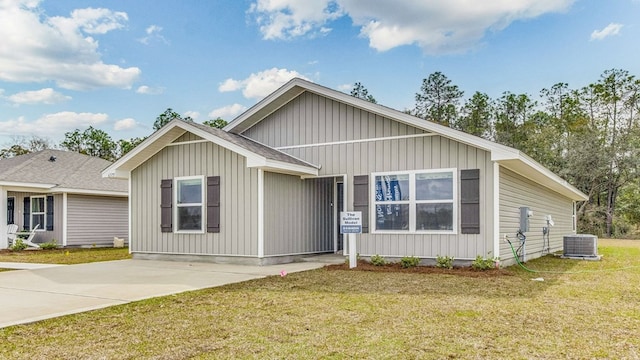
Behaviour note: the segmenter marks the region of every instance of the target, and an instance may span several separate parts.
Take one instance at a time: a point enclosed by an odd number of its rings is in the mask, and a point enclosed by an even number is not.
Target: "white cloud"
[[[132,118],[127,118],[116,121],[114,125],[114,130],[118,131],[131,129],[137,126],[139,124]]]
[[[136,93],[150,95],[156,95],[161,94],[164,92],[164,88],[160,87],[152,87],[145,85],[141,85],[136,91]]]
[[[211,111],[208,115],[210,119],[215,119],[219,117],[225,120],[229,121],[231,120],[246,110],[248,108],[238,103],[234,103],[234,104],[215,109]]]
[[[78,129],[83,129],[91,126],[95,127],[105,123],[108,119],[108,115],[101,113],[86,113],[64,112],[58,112],[60,113],[48,114],[34,121],[28,121],[23,117],[0,122],[0,134],[7,135],[18,135],[29,136],[34,135],[52,137],[60,137],[66,132]]]
[[[355,26],[359,27],[361,36],[369,39],[369,46],[379,51],[386,51],[402,45],[417,45],[427,53],[448,53],[465,51],[477,45],[482,39],[487,31],[498,31],[519,20],[533,18],[549,13],[566,11],[576,0],[524,0],[514,1],[494,0],[488,1],[450,0],[449,1],[431,0],[364,1],[358,0],[321,0],[314,2],[315,6],[307,6],[308,2],[293,0],[259,0],[251,6],[250,13],[256,14],[256,20],[265,39],[286,39],[311,33],[323,31],[331,21],[344,15],[349,16]]]
[[[353,84],[340,84],[342,85],[338,85],[337,89],[340,91],[345,92],[350,92],[352,90],[353,86]]]
[[[136,67],[123,68],[119,66],[102,63],[98,41],[89,35],[98,35],[124,27],[128,19],[126,13],[116,12],[106,9],[82,9],[74,10],[69,17],[48,17],[38,8],[39,0],[17,0],[13,1],[0,1],[0,59],[0,80],[12,82],[36,82],[55,81],[61,88],[83,90],[104,87],[129,88],[142,72]]]
[[[169,42],[165,37],[160,34],[162,32],[163,28],[159,26],[155,25],[150,25],[152,26],[147,27],[145,31],[145,33],[148,35],[144,37],[137,40],[146,45],[153,41],[158,41],[163,43],[168,44]]]
[[[33,91],[28,91],[17,93],[7,97],[9,101],[17,105],[24,104],[53,104],[63,102],[71,99],[71,96],[66,96],[61,93],[57,92],[51,88],[44,88],[44,89]]]
[[[342,11],[335,1],[329,0],[300,1],[296,0],[258,0],[249,8],[249,13],[254,14],[256,21],[260,28],[264,39],[287,39],[305,35],[311,35],[326,34],[332,30],[324,26],[329,21],[342,16]]]
[[[186,111],[184,114],[185,117],[189,117],[193,119],[193,120],[197,120],[200,116],[200,113],[196,111]]]
[[[623,26],[622,24],[615,23],[611,23],[604,28],[605,29],[599,30],[594,30],[591,34],[590,41],[596,40],[602,40],[610,36],[618,35]]]
[[[242,89],[242,93],[245,98],[260,99],[266,96],[290,80],[297,77],[309,80],[308,79],[296,71],[284,69],[273,68],[257,73],[253,73],[247,78],[243,80],[227,79],[219,86],[218,90],[221,92],[225,92],[236,91]]]

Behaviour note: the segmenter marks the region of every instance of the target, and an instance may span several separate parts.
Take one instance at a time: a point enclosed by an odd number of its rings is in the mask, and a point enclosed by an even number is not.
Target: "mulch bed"
[[[326,269],[332,271],[339,270],[362,271],[387,272],[413,273],[426,274],[442,274],[481,278],[485,277],[506,276],[510,276],[513,274],[501,269],[492,269],[483,271],[474,269],[470,267],[455,267],[452,269],[446,269],[433,266],[419,266],[411,268],[403,268],[400,263],[391,263],[380,266],[374,265],[364,260],[359,260],[358,265],[354,268],[350,269],[348,264],[334,264],[325,266]]]

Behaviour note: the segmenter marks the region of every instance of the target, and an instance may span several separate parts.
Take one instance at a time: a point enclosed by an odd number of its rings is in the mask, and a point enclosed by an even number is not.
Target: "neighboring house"
[[[128,182],[120,179],[103,178],[100,172],[112,163],[96,157],[87,156],[79,153],[56,150],[44,150],[36,152],[0,160],[0,204],[8,211],[0,213],[0,234],[7,234],[7,224],[17,224],[20,231],[29,231],[39,224],[34,242],[39,243],[55,240],[61,246],[98,246],[113,245],[113,237],[128,238]],[[0,236],[0,249],[7,247],[6,236]]]
[[[205,259],[211,261],[262,264],[292,261],[307,254],[340,252],[344,248],[343,237],[338,231],[339,212],[345,210],[363,212],[363,234],[358,235],[357,250],[361,256],[382,255],[388,259],[416,255],[428,263],[438,256],[452,256],[467,263],[477,256],[498,257],[508,265],[515,260],[504,238],[508,235],[518,247],[516,234],[520,227],[520,207],[529,207],[534,213],[529,219],[526,248],[527,259],[562,249],[562,236],[575,233],[575,202],[587,199],[586,195],[519,151],[300,79],[294,79],[258,103],[221,130],[190,122],[172,121],[103,172],[103,176],[127,178],[130,182],[130,251],[138,258]],[[541,233],[549,214],[555,223],[546,246]]]

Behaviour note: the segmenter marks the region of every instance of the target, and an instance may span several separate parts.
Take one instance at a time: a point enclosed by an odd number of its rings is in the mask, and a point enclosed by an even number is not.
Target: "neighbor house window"
[[[176,202],[175,207],[176,220],[175,229],[176,232],[203,232],[203,221],[204,205],[203,196],[204,192],[203,177],[186,177],[175,179]]]
[[[408,232],[443,232],[450,233],[455,232],[455,227],[457,216],[456,198],[457,194],[456,169],[440,169],[436,170],[425,170],[397,173],[373,174],[375,231]]]
[[[39,224],[37,230],[44,231],[46,228],[46,205],[45,196],[34,196],[30,198],[31,210],[30,219],[31,231]]]

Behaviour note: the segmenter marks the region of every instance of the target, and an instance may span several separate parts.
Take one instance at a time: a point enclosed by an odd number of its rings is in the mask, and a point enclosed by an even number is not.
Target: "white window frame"
[[[175,199],[172,211],[173,211],[174,225],[173,232],[180,234],[203,234],[206,220],[205,207],[205,182],[204,176],[200,175],[201,176],[192,176],[178,177],[174,178],[173,191],[173,198]],[[199,206],[201,207],[201,228],[194,230],[179,230],[178,227],[179,223],[178,210],[179,207],[188,207]],[[201,202],[197,203],[191,203],[179,204],[178,191],[180,181],[190,180],[194,179],[200,180],[201,190]]]
[[[381,172],[371,173],[370,178],[370,219],[369,224],[373,234],[457,234],[458,230],[459,206],[458,202],[459,186],[458,173],[457,168],[442,168],[438,169],[428,169],[401,171]],[[384,176],[387,175],[409,175],[409,200],[391,201],[385,201],[384,205],[403,204],[409,204],[409,230],[380,230],[376,228],[376,205],[381,202],[376,202],[375,196],[376,192],[375,183],[376,176]],[[453,199],[449,200],[416,200],[416,174],[440,173],[449,172],[452,174],[453,188]],[[422,230],[416,229],[416,205],[425,203],[453,203],[452,220],[452,230]]]
[[[30,208],[29,221],[30,219],[29,226],[30,230],[33,230],[35,225],[34,222],[34,214],[41,215],[44,217],[42,222],[36,231],[46,231],[47,226],[46,222],[47,222],[47,195],[38,195],[36,196],[30,196],[30,202],[29,204]],[[40,212],[34,212],[33,209],[34,199],[39,199],[39,198],[43,199],[43,210]]]

